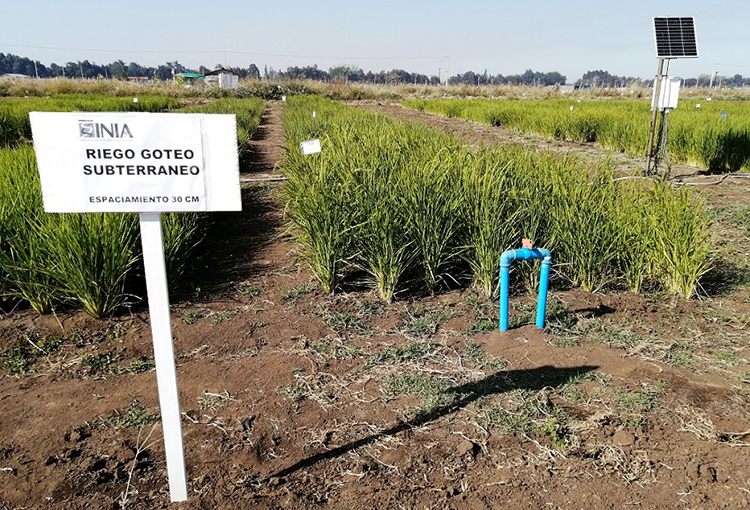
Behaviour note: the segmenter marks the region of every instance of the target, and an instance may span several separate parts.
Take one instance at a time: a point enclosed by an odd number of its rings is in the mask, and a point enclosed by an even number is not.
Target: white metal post
[[[160,213],[141,213],[139,214],[150,318],[152,333],[162,423],[171,501],[183,501],[187,499],[187,484],[181,426],[181,419],[169,306],[168,286],[166,274]]]

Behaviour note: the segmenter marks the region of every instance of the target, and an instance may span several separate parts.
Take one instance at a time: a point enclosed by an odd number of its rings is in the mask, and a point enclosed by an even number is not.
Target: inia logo
[[[127,124],[111,123],[101,123],[88,120],[79,120],[79,134],[80,138],[102,139],[113,139],[134,138]]]

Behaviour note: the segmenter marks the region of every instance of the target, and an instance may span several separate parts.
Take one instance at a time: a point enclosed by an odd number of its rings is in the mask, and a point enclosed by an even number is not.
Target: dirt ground
[[[242,213],[215,213],[190,289],[173,298],[172,318],[189,489],[187,502],[170,505],[148,315],[142,303],[106,322],[63,311],[41,317],[29,309],[16,309],[0,316],[0,508],[100,509],[121,508],[447,508],[451,509],[608,508],[750,508],[750,271],[746,263],[750,242],[736,212],[750,203],[746,182],[732,178],[705,189],[715,215],[719,257],[700,300],[676,300],[660,294],[588,293],[557,283],[551,293],[547,329],[533,326],[534,297],[519,288],[512,297],[511,331],[497,332],[497,303],[483,300],[465,287],[430,296],[404,295],[387,305],[363,288],[326,296],[315,286],[294,245],[284,234],[284,217],[276,193],[279,182],[258,180],[280,175],[275,166],[284,149],[279,102],[271,102],[254,144],[255,157],[244,180]],[[495,143],[511,134],[455,119],[442,119],[375,102],[367,107],[435,126],[476,143]],[[558,144],[513,133],[528,143],[545,148]],[[573,145],[595,159],[603,156],[596,147]]]

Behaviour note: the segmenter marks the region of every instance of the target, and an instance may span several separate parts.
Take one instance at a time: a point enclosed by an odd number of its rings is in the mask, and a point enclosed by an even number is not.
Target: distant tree
[[[587,85],[593,87],[623,87],[634,83],[639,84],[643,83],[639,78],[613,75],[606,71],[603,70],[587,71],[581,78],[574,83],[577,86]]]
[[[280,78],[293,80],[298,79],[308,79],[313,80],[326,81],[330,78],[327,72],[318,68],[317,63],[313,66],[298,67],[294,66],[288,67],[286,71],[278,73]]]
[[[329,68],[328,73],[331,79],[352,82],[366,81],[366,75],[362,69],[356,66],[341,65]]]
[[[260,79],[260,72],[256,64],[252,63],[248,66],[247,71],[247,77],[253,79],[257,80]]]

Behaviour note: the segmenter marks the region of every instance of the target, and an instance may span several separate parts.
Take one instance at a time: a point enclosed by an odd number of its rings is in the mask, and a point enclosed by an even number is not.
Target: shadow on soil
[[[743,287],[750,285],[750,267],[744,264],[729,260],[719,258],[711,269],[702,279],[701,284],[704,291],[709,297],[717,297],[729,295]]]
[[[293,465],[267,477],[267,479],[287,476],[301,469],[307,468],[323,460],[334,458],[356,449],[373,443],[381,438],[394,435],[400,432],[421,426],[465,407],[483,397],[495,394],[499,394],[519,389],[532,390],[540,390],[546,387],[558,387],[600,367],[596,366],[583,366],[568,368],[558,368],[550,366],[544,366],[534,369],[506,371],[496,373],[478,381],[454,387],[448,390],[447,393],[455,393],[456,399],[451,404],[439,407],[427,413],[419,415],[410,421],[400,423],[390,428],[344,445],[301,460]]]
[[[203,255],[201,265],[203,269],[196,270],[191,286],[199,290],[202,298],[230,289],[235,283],[264,272],[269,268],[257,262],[258,255],[263,249],[274,241],[281,225],[277,216],[271,213],[277,206],[273,198],[270,186],[249,186],[242,189],[242,211],[213,213],[202,248]]]

